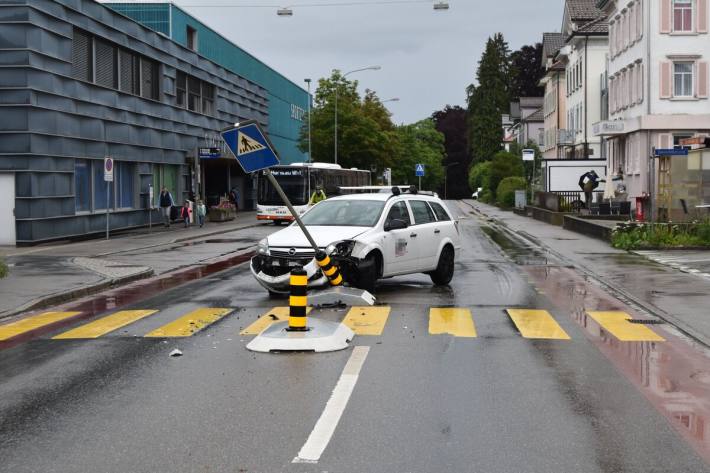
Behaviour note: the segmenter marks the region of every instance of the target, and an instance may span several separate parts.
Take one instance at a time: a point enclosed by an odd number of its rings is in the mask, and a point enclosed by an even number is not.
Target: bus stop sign
[[[239,163],[246,173],[250,173],[264,169],[279,164],[279,160],[274,147],[259,125],[255,120],[249,120],[244,122],[238,123],[233,127],[222,131],[221,135],[231,153]]]

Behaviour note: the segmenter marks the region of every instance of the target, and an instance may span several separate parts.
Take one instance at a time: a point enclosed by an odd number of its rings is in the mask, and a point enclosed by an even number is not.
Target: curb
[[[2,320],[25,312],[45,308],[67,302],[98,293],[104,290],[128,284],[136,281],[154,276],[154,270],[152,268],[128,276],[101,281],[95,284],[83,286],[66,292],[55,293],[45,297],[36,299],[10,311],[0,312],[0,320]]]
[[[676,317],[658,308],[652,304],[641,300],[636,296],[623,289],[618,288],[604,281],[599,275],[583,266],[576,264],[556,251],[526,232],[515,232],[506,225],[505,223],[494,217],[489,216],[472,205],[462,201],[480,215],[493,222],[515,238],[523,239],[549,252],[559,259],[569,263],[571,267],[581,272],[586,276],[592,279],[608,292],[627,303],[631,304],[653,316],[664,321],[695,341],[710,349],[710,339],[707,335],[700,333],[692,327]],[[640,257],[643,255],[636,255]]]

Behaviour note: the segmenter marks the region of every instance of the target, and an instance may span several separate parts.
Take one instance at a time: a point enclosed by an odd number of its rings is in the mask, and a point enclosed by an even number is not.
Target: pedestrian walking
[[[172,196],[166,187],[162,186],[161,191],[159,199],[159,203],[163,217],[165,227],[170,227],[170,217],[171,209],[174,205],[174,201]]]
[[[199,227],[202,228],[204,224],[204,220],[206,215],[206,207],[203,201],[202,200],[198,200],[197,205],[197,215],[198,219]]]
[[[229,194],[229,198],[230,202],[234,205],[236,211],[237,209],[238,211],[239,203],[239,190],[235,187],[234,187],[230,190]]]

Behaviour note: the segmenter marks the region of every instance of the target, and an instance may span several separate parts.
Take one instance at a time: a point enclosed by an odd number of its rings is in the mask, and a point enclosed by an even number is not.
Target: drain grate
[[[661,320],[643,319],[630,319],[629,322],[631,323],[645,325],[657,325],[664,324],[665,322]]]

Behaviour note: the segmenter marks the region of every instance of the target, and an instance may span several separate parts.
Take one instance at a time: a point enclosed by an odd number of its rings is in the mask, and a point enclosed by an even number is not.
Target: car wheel
[[[432,281],[435,285],[447,285],[451,280],[454,273],[454,251],[452,247],[447,245],[443,249],[440,255],[439,261],[436,269],[429,274]]]
[[[365,290],[371,293],[374,293],[375,287],[379,274],[379,266],[378,259],[374,253],[370,253],[359,266],[357,278],[354,285],[358,288]]]

